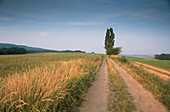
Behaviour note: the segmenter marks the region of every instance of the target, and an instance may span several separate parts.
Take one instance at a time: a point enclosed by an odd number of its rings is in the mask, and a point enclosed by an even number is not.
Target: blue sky
[[[74,50],[78,49],[87,51],[88,52],[105,53],[104,44],[104,39],[107,28],[112,27],[116,36],[115,40],[115,47],[121,46],[124,54],[149,54],[166,53],[170,53],[170,0],[0,0],[0,43],[11,43],[31,46],[59,50],[65,50],[67,49]]]

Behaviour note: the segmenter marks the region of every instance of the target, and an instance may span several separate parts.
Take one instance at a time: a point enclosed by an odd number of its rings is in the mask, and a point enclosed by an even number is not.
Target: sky
[[[122,54],[140,54],[145,55],[151,54],[170,53],[170,0],[0,0],[0,43],[10,43],[30,46],[56,50],[82,50],[88,52],[105,53],[104,44],[105,36],[107,28],[112,27],[115,34],[115,47],[122,46]]]

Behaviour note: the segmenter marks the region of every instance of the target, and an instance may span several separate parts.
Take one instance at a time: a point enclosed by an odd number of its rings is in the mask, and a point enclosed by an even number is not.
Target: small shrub
[[[127,60],[125,56],[122,56],[117,59],[120,61],[126,63],[128,62],[128,58]]]

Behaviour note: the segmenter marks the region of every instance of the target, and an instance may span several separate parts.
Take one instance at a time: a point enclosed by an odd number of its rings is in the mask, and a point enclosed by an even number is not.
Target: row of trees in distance
[[[63,53],[87,53],[85,51],[77,50],[74,51],[70,50],[57,51],[53,50],[27,50],[23,48],[17,47],[11,47],[9,48],[0,48],[0,55],[15,54],[19,54],[34,53],[43,53],[48,52]]]
[[[170,54],[165,54],[163,53],[159,55],[157,54],[155,55],[155,59],[166,60],[170,60]]]
[[[26,54],[28,52],[23,48],[16,47],[13,47],[9,48],[0,48],[0,55],[11,54]]]

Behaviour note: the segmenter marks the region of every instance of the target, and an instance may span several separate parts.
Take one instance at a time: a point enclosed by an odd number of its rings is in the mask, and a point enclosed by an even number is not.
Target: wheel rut
[[[137,109],[137,111],[150,112],[168,112],[167,110],[159,101],[155,100],[155,99],[151,92],[148,91],[144,89],[142,85],[138,82],[122,68],[116,63],[112,60],[110,58],[110,60],[125,82],[127,86],[129,91],[134,98],[134,102],[135,102]]]
[[[82,112],[109,112],[108,109],[108,97],[109,91],[108,80],[108,76],[106,60],[104,58],[102,64],[102,65],[98,73],[97,74],[96,79],[93,84],[89,89],[88,93],[86,94],[86,98],[85,100],[79,108],[79,111]]]

